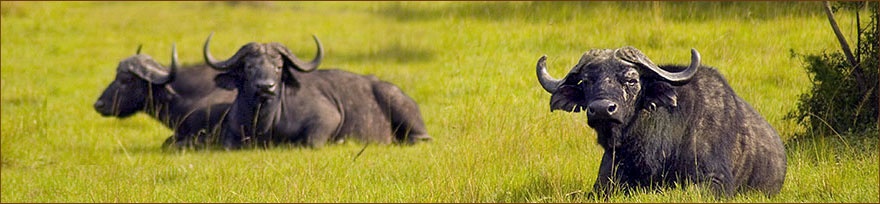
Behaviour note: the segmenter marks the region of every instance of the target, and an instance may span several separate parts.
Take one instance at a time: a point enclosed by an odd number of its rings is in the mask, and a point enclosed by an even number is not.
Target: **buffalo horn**
[[[315,70],[320,64],[323,57],[323,50],[322,45],[320,41],[316,35],[312,35],[314,40],[317,45],[317,53],[314,59],[310,62],[304,62],[293,55],[290,51],[283,47],[279,51],[284,59],[294,66],[294,68],[302,72],[310,72]]]
[[[555,93],[557,89],[562,82],[562,80],[559,80],[552,77],[547,71],[546,59],[546,55],[543,55],[538,61],[536,69],[536,73],[539,81],[542,86],[546,91],[551,93]]]
[[[180,66],[178,60],[178,56],[176,48],[176,43],[173,43],[172,48],[172,55],[170,67],[167,75],[165,83],[172,81],[173,81],[176,75],[177,69]]]
[[[655,65],[651,64],[653,66],[648,66],[649,69],[657,74],[664,79],[673,82],[684,82],[688,81],[695,75],[699,68],[701,59],[700,55],[697,50],[692,48],[691,51],[692,56],[691,57],[691,63],[687,69],[683,71],[679,72],[669,72],[660,68]]]
[[[211,54],[209,50],[209,44],[212,37],[214,33],[212,32],[208,37],[204,45],[203,50],[204,57],[207,64],[211,67],[217,70],[221,71],[225,71],[232,67],[230,66],[235,63],[245,54],[244,49],[240,49],[234,56],[224,61],[219,61],[214,58]]]
[[[161,71],[160,65],[152,63],[146,63],[143,71],[149,72],[145,76],[151,83],[156,84],[165,84],[173,80],[175,76],[177,67],[179,67],[176,48],[176,44],[173,44],[172,49],[172,55],[171,64],[169,70],[166,72]]]
[[[128,65],[124,65],[120,64],[120,66],[124,66],[128,68],[131,72],[148,81],[153,84],[165,84],[173,80],[176,73],[177,66],[179,67],[177,60],[176,44],[172,46],[172,55],[171,66],[168,71],[164,71],[164,68],[153,60],[151,60],[149,56],[144,55],[140,55],[132,57],[138,61],[131,61],[121,62],[124,63],[128,63]]]
[[[700,66],[701,57],[697,50],[692,48],[691,51],[692,56],[691,59],[691,63],[688,68],[682,71],[678,72],[670,72],[659,67],[649,60],[639,51],[634,48],[627,47],[629,48],[624,48],[624,59],[643,65],[649,70],[664,79],[671,82],[682,83],[689,81],[696,73]]]

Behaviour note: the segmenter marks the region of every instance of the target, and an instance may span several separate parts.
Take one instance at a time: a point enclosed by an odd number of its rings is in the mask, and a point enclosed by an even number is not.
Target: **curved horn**
[[[697,50],[692,48],[691,51],[691,63],[688,68],[680,72],[669,72],[660,68],[655,65],[651,64],[653,66],[648,66],[649,69],[657,74],[664,79],[673,82],[686,82],[690,80],[696,73],[700,67],[701,59],[700,55]]]
[[[620,50],[624,53],[619,53],[624,60],[643,65],[649,70],[656,74],[667,81],[684,83],[690,80],[696,73],[699,70],[701,58],[696,49],[691,48],[691,63],[687,69],[679,72],[670,72],[659,67],[652,62],[639,51],[634,48],[628,47]]]
[[[546,67],[547,69],[546,60],[546,55],[543,55],[538,61],[536,68],[536,73],[539,81],[542,86],[547,92],[551,93],[555,93],[557,89],[562,82],[563,81],[554,78],[547,72]]]
[[[178,62],[178,56],[176,48],[176,43],[172,43],[172,57],[170,67],[166,79],[165,83],[173,81],[176,75],[177,69],[180,66]]]
[[[137,74],[153,84],[165,84],[169,82],[173,81],[175,76],[177,67],[179,67],[176,49],[176,43],[172,47],[172,56],[171,63],[170,67],[167,72],[161,70],[165,69],[161,65],[157,64],[152,60],[146,61],[142,61],[142,66],[137,66],[136,70],[132,70]]]
[[[136,51],[136,54],[140,54],[142,49],[142,44],[139,44],[139,45]]]
[[[320,41],[316,35],[312,35],[314,40],[317,45],[317,53],[315,57],[312,61],[307,63],[302,61],[296,57],[292,54],[290,52],[287,48],[283,48],[280,52],[283,58],[291,64],[292,64],[294,68],[302,72],[310,72],[316,70],[320,64],[323,57],[323,50],[322,45]]]
[[[212,37],[214,33],[212,32],[208,37],[204,45],[203,50],[204,58],[207,64],[211,67],[217,70],[221,71],[225,71],[229,69],[231,65],[238,61],[239,57],[240,59],[244,53],[241,49],[232,57],[225,61],[220,61],[215,59],[211,54],[209,50],[209,44]]]

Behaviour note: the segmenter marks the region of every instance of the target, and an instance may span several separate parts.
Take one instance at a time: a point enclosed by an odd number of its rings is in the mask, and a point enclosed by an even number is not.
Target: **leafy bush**
[[[857,44],[854,55],[857,66],[852,66],[840,51],[830,52],[826,51],[816,55],[800,55],[806,63],[806,70],[811,79],[812,89],[801,95],[796,109],[788,113],[788,118],[796,120],[807,128],[807,135],[823,135],[872,131],[876,132],[878,124],[878,79],[878,45],[878,29],[877,24],[880,18],[877,4],[867,5],[870,16],[870,22],[863,28],[857,24],[858,30],[856,39]],[[859,10],[865,6],[866,2],[846,2],[837,4],[833,10],[844,9],[855,9],[857,17]],[[876,134],[853,134],[856,135],[877,135]]]

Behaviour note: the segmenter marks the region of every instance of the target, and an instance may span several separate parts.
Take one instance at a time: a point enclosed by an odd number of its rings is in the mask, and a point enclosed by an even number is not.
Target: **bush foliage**
[[[819,135],[861,132],[866,130],[875,131],[878,123],[878,71],[878,34],[877,24],[880,18],[877,4],[864,5],[867,2],[838,2],[832,10],[854,10],[856,16],[865,6],[871,15],[868,25],[858,27],[856,40],[857,44],[853,54],[858,66],[852,66],[839,50],[831,52],[826,51],[820,54],[810,55],[801,55],[806,64],[805,68],[811,80],[812,88],[800,96],[797,107],[789,114],[789,118],[795,119],[807,128],[806,135]],[[877,135],[875,134],[854,134],[858,135]],[[827,32],[832,32],[830,28]]]

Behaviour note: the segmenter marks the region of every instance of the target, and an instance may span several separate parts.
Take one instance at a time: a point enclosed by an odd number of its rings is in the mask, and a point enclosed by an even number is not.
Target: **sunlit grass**
[[[635,46],[659,64],[687,64],[691,47],[701,51],[703,64],[719,68],[735,91],[759,111],[778,130],[788,145],[789,170],[781,194],[771,198],[752,193],[730,199],[734,202],[878,202],[878,174],[877,139],[847,141],[848,149],[835,135],[809,140],[791,138],[800,127],[782,117],[795,106],[796,97],[810,84],[799,59],[790,57],[790,52],[807,53],[838,49],[818,2],[689,2],[346,2],[246,3],[238,4],[211,2],[2,2],[0,93],[2,99],[0,201],[8,202],[595,202],[565,194],[592,189],[602,152],[583,115],[548,111],[549,95],[541,89],[534,77],[534,66],[539,56],[547,54],[550,73],[559,78],[589,49]],[[102,118],[90,106],[112,79],[118,61],[133,54],[138,44],[144,44],[143,51],[167,65],[171,43],[177,43],[183,64],[202,63],[201,45],[210,32],[216,32],[211,44],[215,57],[228,57],[247,42],[281,42],[303,59],[315,55],[310,35],[317,34],[326,49],[322,68],[337,68],[363,74],[372,74],[399,86],[419,103],[430,134],[436,139],[431,143],[412,146],[370,146],[355,160],[363,144],[349,143],[317,149],[282,147],[236,151],[165,151],[159,146],[172,132],[142,113],[129,119]],[[607,201],[622,202],[715,202],[702,187],[691,187],[613,196]],[[851,14],[842,13],[837,19],[845,29],[853,29]]]

